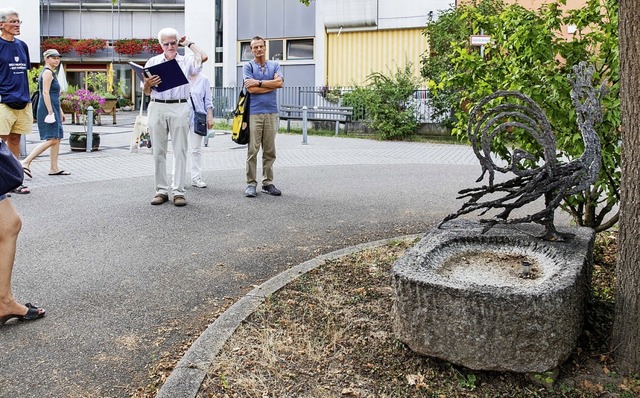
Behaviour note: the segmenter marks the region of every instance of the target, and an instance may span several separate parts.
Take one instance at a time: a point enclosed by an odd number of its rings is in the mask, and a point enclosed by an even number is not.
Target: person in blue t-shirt
[[[32,121],[32,115],[28,84],[27,71],[30,65],[27,46],[22,42],[14,38],[20,31],[21,22],[17,12],[9,8],[1,8],[0,13],[0,133],[14,155],[19,156],[20,135],[31,131]],[[11,280],[17,245],[17,241],[22,225],[20,216],[4,192],[0,194],[0,327],[13,318],[22,321],[30,321],[42,318],[46,314],[44,309],[30,303],[23,305],[17,302],[12,293]],[[28,277],[33,279],[38,276],[30,273]]]
[[[250,43],[251,50],[254,56],[253,60],[244,65],[243,69],[244,85],[250,94],[249,106],[250,116],[249,128],[250,132],[246,170],[247,187],[245,191],[245,197],[257,197],[256,189],[257,185],[256,173],[258,152],[262,146],[262,192],[276,196],[281,195],[281,191],[273,185],[273,167],[276,157],[275,139],[279,123],[277,97],[276,90],[284,86],[284,81],[278,62],[266,60],[266,51],[265,40],[259,36],[255,36]]]
[[[16,38],[20,33],[20,27],[22,23],[16,10],[9,8],[1,8],[0,13],[0,136],[7,144],[11,152],[19,159],[21,135],[30,133],[32,129],[33,118],[30,99],[28,79],[28,70],[30,66],[29,50],[26,43]],[[25,195],[31,192],[26,186],[22,185],[11,192]]]

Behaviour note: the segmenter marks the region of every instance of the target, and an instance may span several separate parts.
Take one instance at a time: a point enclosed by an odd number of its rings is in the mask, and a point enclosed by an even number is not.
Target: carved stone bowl
[[[561,364],[574,350],[582,328],[585,302],[592,263],[594,232],[588,228],[566,228],[561,231],[574,233],[576,237],[566,242],[548,242],[534,237],[541,232],[536,225],[496,226],[483,235],[481,224],[469,221],[448,222],[443,229],[434,229],[395,263],[393,268],[394,310],[394,327],[397,337],[417,353],[440,358],[472,369],[523,372],[544,372]]]

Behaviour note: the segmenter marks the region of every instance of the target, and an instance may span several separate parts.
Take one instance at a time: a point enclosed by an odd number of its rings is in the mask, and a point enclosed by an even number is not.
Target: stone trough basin
[[[560,231],[574,233],[576,237],[566,242],[547,242],[534,237],[543,230],[533,226],[519,224],[515,226],[496,226],[483,235],[481,224],[469,221],[456,221],[445,224],[442,229],[434,229],[395,263],[393,268],[394,310],[394,329],[398,338],[418,353],[443,359],[472,369],[523,372],[544,372],[561,364],[573,351],[581,333],[592,260],[594,233],[590,228],[565,228]]]

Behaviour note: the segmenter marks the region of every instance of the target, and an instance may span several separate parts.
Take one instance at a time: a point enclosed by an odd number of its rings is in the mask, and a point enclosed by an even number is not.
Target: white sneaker
[[[194,187],[202,188],[206,188],[207,187],[206,183],[205,183],[201,180],[193,180],[191,185]]]

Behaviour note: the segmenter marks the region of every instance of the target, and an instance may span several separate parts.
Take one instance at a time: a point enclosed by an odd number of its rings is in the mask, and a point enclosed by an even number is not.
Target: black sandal
[[[29,194],[30,192],[30,191],[28,187],[24,185],[22,185],[18,187],[11,191],[11,193],[20,194]]]
[[[29,321],[36,320],[45,316],[46,311],[42,308],[31,304],[32,303],[28,303],[24,305],[28,308],[28,313],[23,316],[17,317],[21,321]]]
[[[42,308],[34,305],[30,303],[25,304],[28,310],[26,314],[24,315],[11,314],[4,316],[0,317],[0,326],[4,325],[7,322],[12,319],[16,319],[19,321],[31,321],[39,319],[45,316],[46,311]]]

